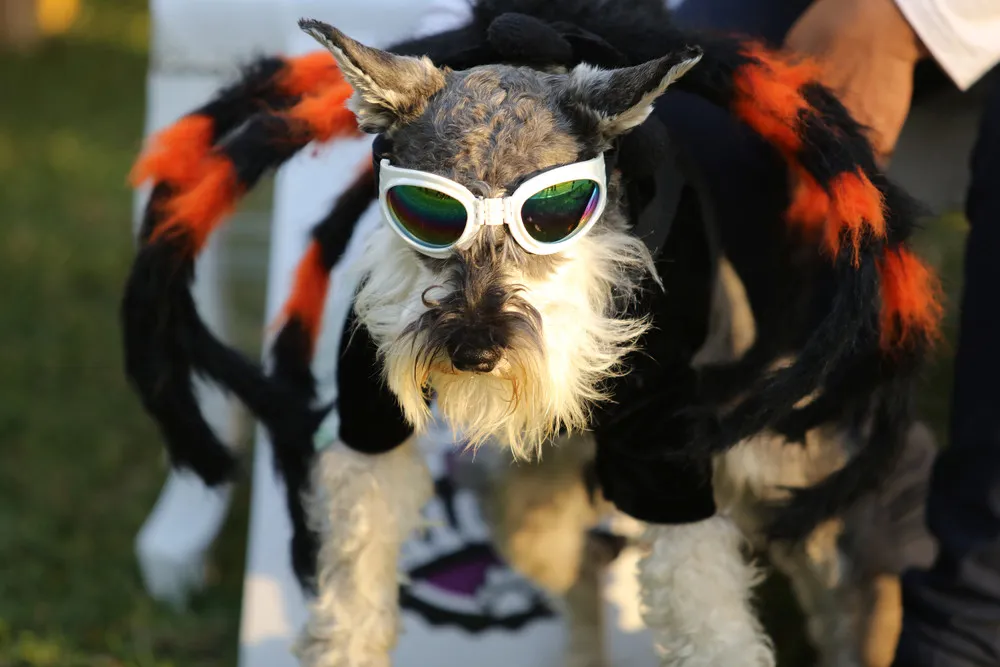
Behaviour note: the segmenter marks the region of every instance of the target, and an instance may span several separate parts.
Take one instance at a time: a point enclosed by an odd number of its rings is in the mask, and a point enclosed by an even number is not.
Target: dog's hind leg
[[[728,516],[719,514],[693,524],[650,526],[643,538],[648,550],[639,565],[644,621],[652,633],[665,667],[774,667],[775,659],[770,640],[763,631],[752,604],[752,592],[758,581],[758,570],[744,558],[744,536]]]
[[[825,613],[831,618],[815,622],[822,635],[812,637],[823,656],[823,665],[863,665],[867,667],[889,667],[892,663],[902,623],[902,602],[898,573],[912,567],[930,567],[936,552],[936,545],[924,522],[927,490],[937,446],[929,429],[918,421],[909,431],[904,452],[891,474],[883,480],[879,490],[866,496],[843,516],[843,529],[835,543],[821,534],[823,526],[811,535],[804,550],[799,551],[798,585],[806,590],[799,596],[804,607],[808,604],[806,596],[821,600],[815,614]],[[838,624],[850,632],[849,636],[832,632]],[[836,661],[839,654],[847,654],[853,662],[846,657]],[[835,568],[825,563],[837,563]]]
[[[786,489],[806,486],[841,466],[846,455],[842,437],[834,432],[818,431],[810,434],[805,445],[790,445],[777,436],[762,436],[742,443],[717,461],[715,488],[719,505],[728,509],[738,521],[744,533],[753,538],[758,549],[767,551],[772,565],[788,577],[798,602],[806,616],[807,634],[820,655],[820,667],[858,667],[862,664],[859,651],[859,621],[864,605],[864,595],[853,583],[852,561],[842,553],[839,543],[843,530],[843,520],[832,520],[820,525],[806,540],[797,543],[767,542],[763,530],[766,514],[761,512],[761,502],[772,502],[786,497]]]
[[[818,667],[890,667],[901,622],[901,604],[898,578],[889,574],[869,577],[855,571],[857,560],[837,544],[844,528],[842,520],[831,520],[820,525],[803,544],[793,548],[781,545],[772,545],[770,556],[777,569],[789,577],[797,599],[806,617],[807,634],[819,655]]]
[[[317,595],[310,605],[310,616],[294,649],[303,667],[389,667],[399,628],[398,560],[401,544],[421,523],[421,510],[432,494],[432,481],[422,456],[412,437],[388,453],[372,455],[356,452],[338,441],[322,453],[316,465],[313,497],[307,502],[310,518],[322,540],[318,558]]]
[[[563,596],[576,581],[585,549],[586,531],[595,525],[598,519],[597,513],[589,497],[584,480],[584,467],[593,456],[593,441],[585,436],[562,439],[543,448],[543,454],[537,462],[514,462],[505,451],[500,454],[501,462],[494,466],[488,493],[483,502],[497,548],[510,565],[552,594]]]
[[[608,664],[605,644],[603,576],[608,566],[620,551],[620,545],[614,544],[614,538],[607,539],[592,533],[586,538],[576,581],[565,593],[563,598],[567,627],[567,646],[564,663],[565,667],[604,667]]]
[[[808,635],[819,656],[818,667],[890,667],[901,622],[901,604],[898,578],[891,575],[868,577],[855,571],[856,559],[837,544],[844,528],[842,520],[831,520],[820,525],[804,543],[793,548],[775,545],[770,550],[771,560],[790,580],[797,599],[805,614]]]
[[[769,550],[773,564],[789,577],[801,607],[806,614],[809,636],[820,655],[820,667],[889,667],[893,659],[901,623],[901,603],[898,573],[909,567],[930,565],[936,549],[923,521],[927,485],[936,446],[928,428],[918,423],[911,429],[903,456],[877,493],[870,494],[839,518],[822,524],[801,544],[771,543]],[[817,432],[808,438],[815,451],[847,451],[850,443],[843,438]],[[801,468],[812,480],[838,467],[831,461],[815,456],[808,464],[803,460]]]
[[[589,496],[584,477],[585,466],[594,456],[593,440],[586,436],[574,436],[546,445],[539,461],[515,461],[508,451],[495,448],[482,449],[477,455],[476,469],[471,471],[476,480],[470,483],[478,494],[484,517],[490,526],[495,546],[510,566],[528,578],[550,595],[554,604],[562,610],[567,623],[567,648],[564,658],[565,667],[603,667],[606,663],[603,624],[602,573],[613,556],[611,547],[599,538],[588,536],[588,530],[598,522],[598,512]]]
[[[864,587],[857,584],[850,569],[851,564],[837,544],[843,531],[843,520],[837,519],[822,523],[804,542],[792,545],[781,543],[772,544],[769,550],[770,561],[789,578],[796,597],[806,617],[806,627],[809,637],[819,654],[819,667],[859,667],[864,664],[861,653],[861,628],[867,603]]]

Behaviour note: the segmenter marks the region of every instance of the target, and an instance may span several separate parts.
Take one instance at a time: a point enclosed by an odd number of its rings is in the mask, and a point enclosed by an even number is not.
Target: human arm
[[[816,0],[791,28],[786,38],[786,46],[795,52],[813,58],[821,64],[821,80],[833,90],[856,119],[870,129],[870,137],[877,155],[886,161],[891,155],[909,111],[912,93],[914,67],[922,59],[928,57],[929,52],[893,0]]]
[[[792,50],[817,59],[822,64],[822,80],[838,94],[845,105],[860,122],[870,128],[872,141],[878,155],[884,160],[890,156],[909,112],[915,66],[922,59],[934,57],[962,90],[968,88],[1000,59],[1000,4],[991,0],[816,0],[792,27],[786,38],[786,46]]]

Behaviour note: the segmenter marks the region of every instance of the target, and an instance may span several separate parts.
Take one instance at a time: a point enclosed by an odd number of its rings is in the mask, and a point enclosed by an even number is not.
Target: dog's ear
[[[360,44],[332,26],[316,20],[301,19],[298,26],[331,51],[345,78],[355,91],[349,106],[357,116],[359,128],[370,133],[380,132],[394,125],[408,122],[421,114],[428,99],[445,86],[444,74],[426,57],[420,58],[396,55]]]
[[[688,47],[677,52],[639,65],[617,69],[600,69],[584,64],[579,65],[566,75],[565,101],[596,119],[599,133],[608,141],[643,123],[652,111],[654,102],[670,85],[698,63],[702,56],[701,48]]]

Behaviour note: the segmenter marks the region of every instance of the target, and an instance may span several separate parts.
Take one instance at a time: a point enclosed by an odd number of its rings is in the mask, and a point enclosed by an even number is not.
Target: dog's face
[[[645,321],[622,318],[617,308],[652,268],[652,260],[642,243],[627,233],[612,181],[604,214],[587,234],[561,253],[536,255],[523,248],[504,225],[479,227],[471,238],[444,257],[430,257],[412,248],[386,224],[372,234],[360,263],[365,278],[355,304],[361,320],[381,347],[387,380],[410,419],[419,427],[429,415],[426,400],[433,392],[444,416],[474,444],[495,435],[518,451],[531,450],[563,428],[585,428],[589,404],[602,398],[599,382],[615,372],[619,362],[645,328]],[[328,25],[303,21],[303,27],[332,51],[345,77],[356,90],[351,103],[363,131],[386,134],[391,140],[390,164],[449,178],[483,199],[509,196],[525,180],[555,167],[588,160],[609,148],[615,138],[646,120],[655,98],[699,59],[695,50],[622,70],[602,71],[582,65],[567,73],[549,73],[527,68],[494,65],[459,71],[439,69],[426,59],[397,56],[359,44]]]

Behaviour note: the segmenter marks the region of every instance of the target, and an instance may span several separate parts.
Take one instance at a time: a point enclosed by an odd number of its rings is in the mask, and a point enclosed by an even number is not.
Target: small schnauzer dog
[[[213,434],[196,406],[190,378],[198,373],[233,391],[268,429],[289,496],[295,570],[316,596],[296,652],[306,667],[382,667],[388,665],[398,630],[398,555],[431,493],[430,476],[412,441],[431,421],[431,403],[469,446],[503,449],[515,460],[567,461],[568,478],[592,509],[547,524],[572,537],[556,550],[518,546],[531,513],[510,508],[559,484],[505,484],[500,472],[486,501],[510,560],[555,592],[564,592],[573,622],[573,664],[601,664],[601,648],[592,643],[595,597],[576,574],[596,571],[581,554],[605,561],[584,534],[609,508],[643,552],[638,569],[644,619],[666,666],[774,665],[774,653],[753,609],[752,590],[759,577],[742,550],[748,540],[767,545],[793,577],[831,665],[857,664],[856,631],[844,626],[859,613],[843,573],[836,526],[864,494],[883,481],[915,428],[910,405],[913,375],[935,334],[939,314],[933,275],[907,247],[916,216],[910,200],[880,172],[864,134],[808,63],[793,63],[749,41],[676,33],[659,0],[610,3],[593,0],[481,0],[468,27],[383,50],[371,48],[316,20],[299,23],[327,49],[298,59],[263,58],[229,89],[158,136],[134,169],[135,180],[155,182],[122,307],[127,373],[164,433],[174,463],[191,467],[211,484],[233,473],[233,455]],[[307,145],[359,133],[375,134],[372,161],[316,229],[299,268],[267,372],[218,341],[199,318],[189,292],[197,253],[237,200],[264,175]],[[668,212],[658,197],[670,190],[663,128],[651,114],[658,98],[675,90],[728,110],[772,146],[792,181],[787,209],[772,214],[786,249],[764,266],[796,300],[779,315],[754,313],[756,332],[734,325],[733,282],[723,256],[740,251],[718,235],[741,221],[717,221],[691,187]],[[320,333],[330,276],[363,212],[375,201],[385,222],[364,239],[360,257],[347,269],[359,285],[340,345],[337,439],[314,452],[313,436],[331,406],[318,405],[310,361]],[[651,209],[657,245],[636,227]]]

